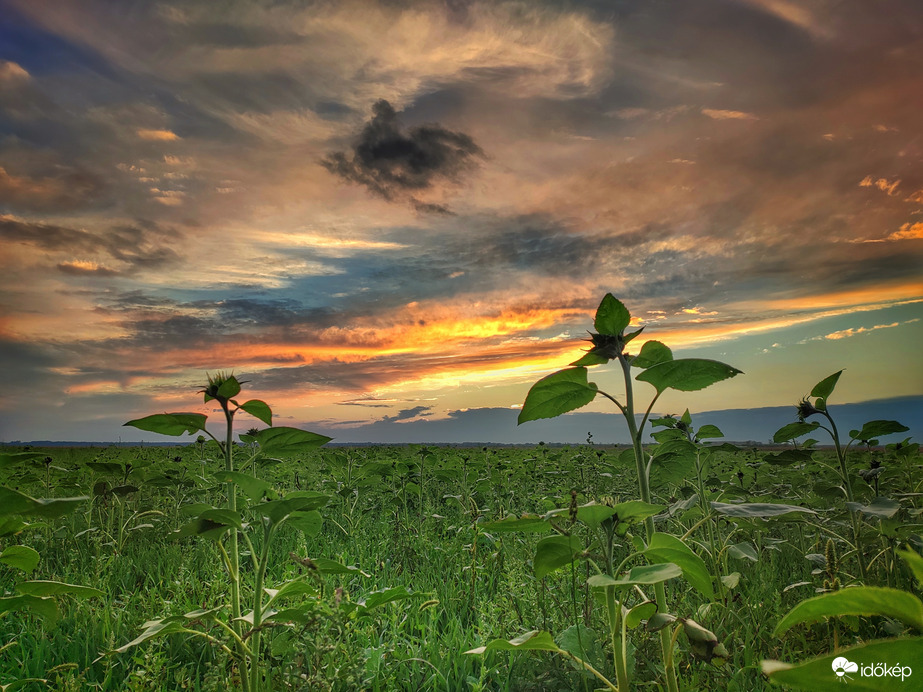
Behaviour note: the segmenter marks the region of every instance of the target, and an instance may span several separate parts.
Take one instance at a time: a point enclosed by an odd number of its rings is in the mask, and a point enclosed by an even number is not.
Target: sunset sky
[[[0,441],[154,439],[120,424],[131,418],[162,411],[207,411],[196,392],[208,371],[234,369],[251,395],[272,405],[280,424],[307,427],[350,441],[374,425],[464,419],[463,411],[519,407],[531,383],[577,358],[601,296],[610,291],[627,305],[646,335],[672,346],[676,356],[722,359],[745,373],[702,392],[664,396],[663,412],[793,405],[821,378],[846,367],[832,404],[923,394],[923,4],[916,0],[633,0],[494,2],[171,0],[0,0]],[[619,394],[614,376],[593,370],[591,379]]]

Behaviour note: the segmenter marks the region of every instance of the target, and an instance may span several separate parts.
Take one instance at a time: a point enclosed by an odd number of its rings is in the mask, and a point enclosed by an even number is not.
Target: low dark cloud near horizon
[[[437,124],[422,125],[403,130],[393,106],[383,98],[374,104],[372,118],[363,128],[348,153],[340,150],[329,155],[321,162],[325,168],[343,180],[364,186],[372,193],[388,201],[407,200],[419,211],[431,213],[449,213],[444,205],[421,201],[413,195],[431,188],[441,182],[456,183],[464,171],[472,167],[475,157],[483,156],[483,152],[468,134],[449,130]]]

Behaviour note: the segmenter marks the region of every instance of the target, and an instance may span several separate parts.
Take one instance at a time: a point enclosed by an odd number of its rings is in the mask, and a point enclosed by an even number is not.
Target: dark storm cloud
[[[471,167],[474,157],[482,156],[483,152],[467,134],[448,130],[436,124],[417,126],[403,132],[392,105],[387,101],[381,99],[373,107],[373,118],[365,126],[353,145],[351,152],[335,152],[321,162],[324,167],[344,180],[365,186],[369,191],[389,201],[406,198],[420,210],[444,213],[448,210],[440,205],[428,205],[414,198],[412,193],[426,190],[438,182],[455,182],[465,170]]]
[[[0,238],[10,242],[16,242],[35,246],[46,251],[69,253],[106,253],[113,259],[126,263],[131,270],[152,269],[175,263],[180,259],[177,254],[170,246],[182,237],[177,231],[144,220],[135,225],[121,225],[96,233],[55,225],[22,220],[7,216],[0,218]],[[97,273],[99,277],[107,274]]]

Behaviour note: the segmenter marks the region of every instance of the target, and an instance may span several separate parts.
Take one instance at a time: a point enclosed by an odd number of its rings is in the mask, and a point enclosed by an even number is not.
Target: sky
[[[646,336],[670,345],[676,356],[722,359],[745,373],[701,392],[666,394],[659,403],[665,413],[794,405],[819,379],[846,368],[830,405],[923,394],[923,116],[923,5],[917,0],[538,0],[527,2],[165,0],[0,0],[0,425],[0,440],[151,440],[121,423],[152,412],[211,411],[197,393],[209,371],[231,370],[246,383],[243,395],[269,402],[279,424],[325,431],[343,441],[410,424],[455,422],[479,441],[481,412],[520,407],[531,383],[579,358],[597,304],[608,291],[623,301]],[[590,378],[617,396],[622,391],[615,374],[595,367]],[[610,411],[601,398],[586,411]],[[241,414],[241,429],[257,423]]]

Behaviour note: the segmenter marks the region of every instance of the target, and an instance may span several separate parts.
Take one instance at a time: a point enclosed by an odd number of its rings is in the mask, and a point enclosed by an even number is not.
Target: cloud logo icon
[[[838,657],[832,661],[832,668],[836,675],[841,678],[847,673],[853,673],[858,672],[859,668],[858,664],[853,662],[848,661],[845,657]]]

